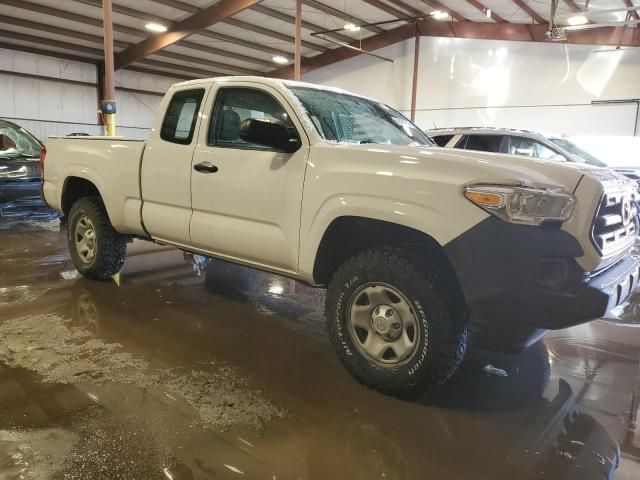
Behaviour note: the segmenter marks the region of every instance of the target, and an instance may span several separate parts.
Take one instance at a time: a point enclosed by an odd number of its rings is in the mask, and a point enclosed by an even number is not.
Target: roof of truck
[[[296,87],[311,88],[345,94],[357,97],[369,98],[340,88],[304,82],[260,76],[223,76],[221,77],[215,77],[190,80],[174,84],[173,86],[179,86],[200,85],[204,83],[225,83],[231,81],[253,82],[265,85],[269,85],[275,88],[280,89],[291,87]]]

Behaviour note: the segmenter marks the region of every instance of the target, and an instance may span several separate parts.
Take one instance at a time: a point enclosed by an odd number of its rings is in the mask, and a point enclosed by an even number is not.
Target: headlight
[[[555,190],[538,188],[484,185],[465,187],[464,195],[467,199],[486,211],[508,222],[527,225],[540,225],[547,221],[564,222],[570,218],[575,204],[575,197],[559,189]]]

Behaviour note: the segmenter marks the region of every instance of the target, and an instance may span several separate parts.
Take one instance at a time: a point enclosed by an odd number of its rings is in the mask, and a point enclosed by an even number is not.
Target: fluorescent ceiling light
[[[438,10],[431,12],[430,16],[431,15],[434,19],[440,20],[444,20],[449,18],[449,13],[444,11]]]
[[[352,23],[347,23],[343,26],[345,30],[354,32],[359,31],[361,27]]]
[[[289,59],[283,56],[277,55],[272,57],[273,62],[280,64],[285,64],[289,63]]]
[[[567,23],[572,26],[583,25],[588,23],[588,19],[583,15],[577,15],[570,17],[567,19]]]
[[[487,8],[485,12],[487,18],[491,18],[492,14],[492,10]]]
[[[159,23],[153,22],[148,22],[145,26],[146,29],[150,31],[158,33],[162,33],[167,31],[167,27],[166,26]]]

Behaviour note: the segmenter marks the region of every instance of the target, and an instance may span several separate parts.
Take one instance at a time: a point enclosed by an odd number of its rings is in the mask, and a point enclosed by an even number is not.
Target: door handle
[[[194,170],[195,170],[202,173],[215,173],[218,171],[218,167],[214,165],[209,162],[205,161],[194,165]]]

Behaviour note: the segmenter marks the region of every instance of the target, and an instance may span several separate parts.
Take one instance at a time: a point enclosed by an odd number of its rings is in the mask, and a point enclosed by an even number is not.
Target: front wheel
[[[444,288],[436,286],[428,272],[409,261],[410,256],[396,250],[369,250],[347,260],[334,275],[328,287],[325,313],[330,337],[339,356],[349,371],[365,385],[390,394],[403,395],[421,392],[446,381],[462,362],[468,343],[468,332],[465,319],[461,318]]]
[[[70,210],[67,228],[67,237],[70,254],[76,269],[87,278],[95,280],[106,280],[119,272],[125,262],[127,237],[118,233],[113,229],[102,201],[99,197],[84,197],[75,202]]]

